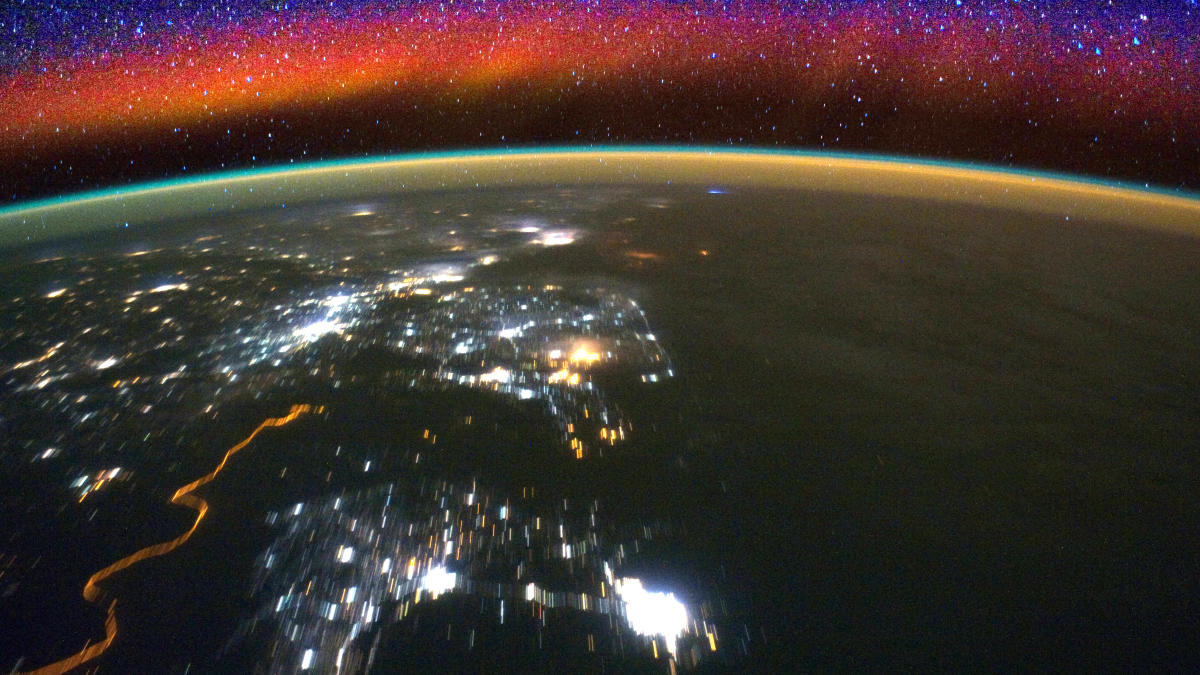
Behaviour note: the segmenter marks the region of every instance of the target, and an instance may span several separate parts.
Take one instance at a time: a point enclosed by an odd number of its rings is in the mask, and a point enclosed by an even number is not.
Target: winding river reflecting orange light
[[[110,576],[144,559],[163,555],[170,552],[187,541],[194,532],[207,513],[209,507],[206,501],[189,493],[212,481],[224,468],[232,455],[246,447],[264,429],[283,426],[306,414],[323,412],[323,408],[303,404],[293,406],[286,416],[266,419],[250,435],[227,451],[219,465],[211,472],[177,490],[171,498],[170,502],[197,510],[197,515],[192,525],[186,532],[172,540],[144,548],[102,569],[91,576],[84,587],[83,596],[89,601],[96,601],[100,595],[99,583]],[[117,635],[117,626],[114,600],[109,607],[106,623],[106,637],[102,642],[86,647],[78,653],[64,659],[31,671],[23,671],[14,675],[59,675],[99,656],[111,645]]]

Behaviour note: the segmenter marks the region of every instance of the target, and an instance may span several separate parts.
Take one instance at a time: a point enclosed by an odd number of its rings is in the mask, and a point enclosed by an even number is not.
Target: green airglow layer
[[[1200,236],[1200,195],[1121,185],[1078,176],[891,156],[764,149],[643,146],[599,146],[427,153],[291,164],[171,179],[34,201],[0,209],[0,245],[8,246],[126,227],[142,227],[175,220],[325,202],[398,196],[416,191],[571,185],[682,186],[688,185],[837,192],[867,196],[912,198],[1060,215],[1066,220],[1097,221],[1167,230]]]

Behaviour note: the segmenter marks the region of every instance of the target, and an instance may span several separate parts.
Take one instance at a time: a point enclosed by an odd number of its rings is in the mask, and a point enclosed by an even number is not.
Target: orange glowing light
[[[227,451],[219,465],[208,474],[178,489],[169,502],[189,507],[197,511],[196,519],[186,532],[172,540],[144,548],[98,571],[89,578],[83,589],[83,597],[89,601],[96,601],[100,596],[99,582],[143,559],[164,555],[186,542],[194,532],[207,513],[209,507],[206,501],[189,493],[212,481],[223,469],[231,456],[244,448],[264,429],[283,426],[303,415],[324,410],[308,405],[294,405],[286,416],[279,418],[270,418],[261,423],[248,437]],[[97,657],[105,651],[116,636],[117,624],[114,612],[115,600],[109,608],[106,624],[106,640],[89,646],[73,656],[31,671],[23,671],[15,675],[59,675]]]

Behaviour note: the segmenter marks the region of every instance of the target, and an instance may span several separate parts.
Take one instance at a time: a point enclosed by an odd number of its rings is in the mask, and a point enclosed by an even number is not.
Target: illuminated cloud
[[[572,231],[548,231],[544,233],[540,239],[534,240],[534,242],[548,247],[566,245],[573,243],[576,238],[576,233]]]

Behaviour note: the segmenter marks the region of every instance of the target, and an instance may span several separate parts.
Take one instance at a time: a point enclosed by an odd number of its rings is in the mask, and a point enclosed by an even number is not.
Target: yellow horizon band
[[[1200,237],[1200,197],[1090,182],[1087,178],[1007,171],[1002,167],[971,167],[891,157],[870,157],[668,148],[648,149],[576,150],[551,148],[544,150],[432,156],[406,156],[205,175],[185,182],[155,183],[0,210],[0,244],[20,244],[93,231],[111,230],[128,223],[142,227],[198,217],[218,218],[266,208],[346,201],[394,198],[433,191],[531,187],[579,188],[612,186],[633,187],[698,186],[799,190],[871,197],[900,198],[1058,216],[1074,221],[1106,222]]]

